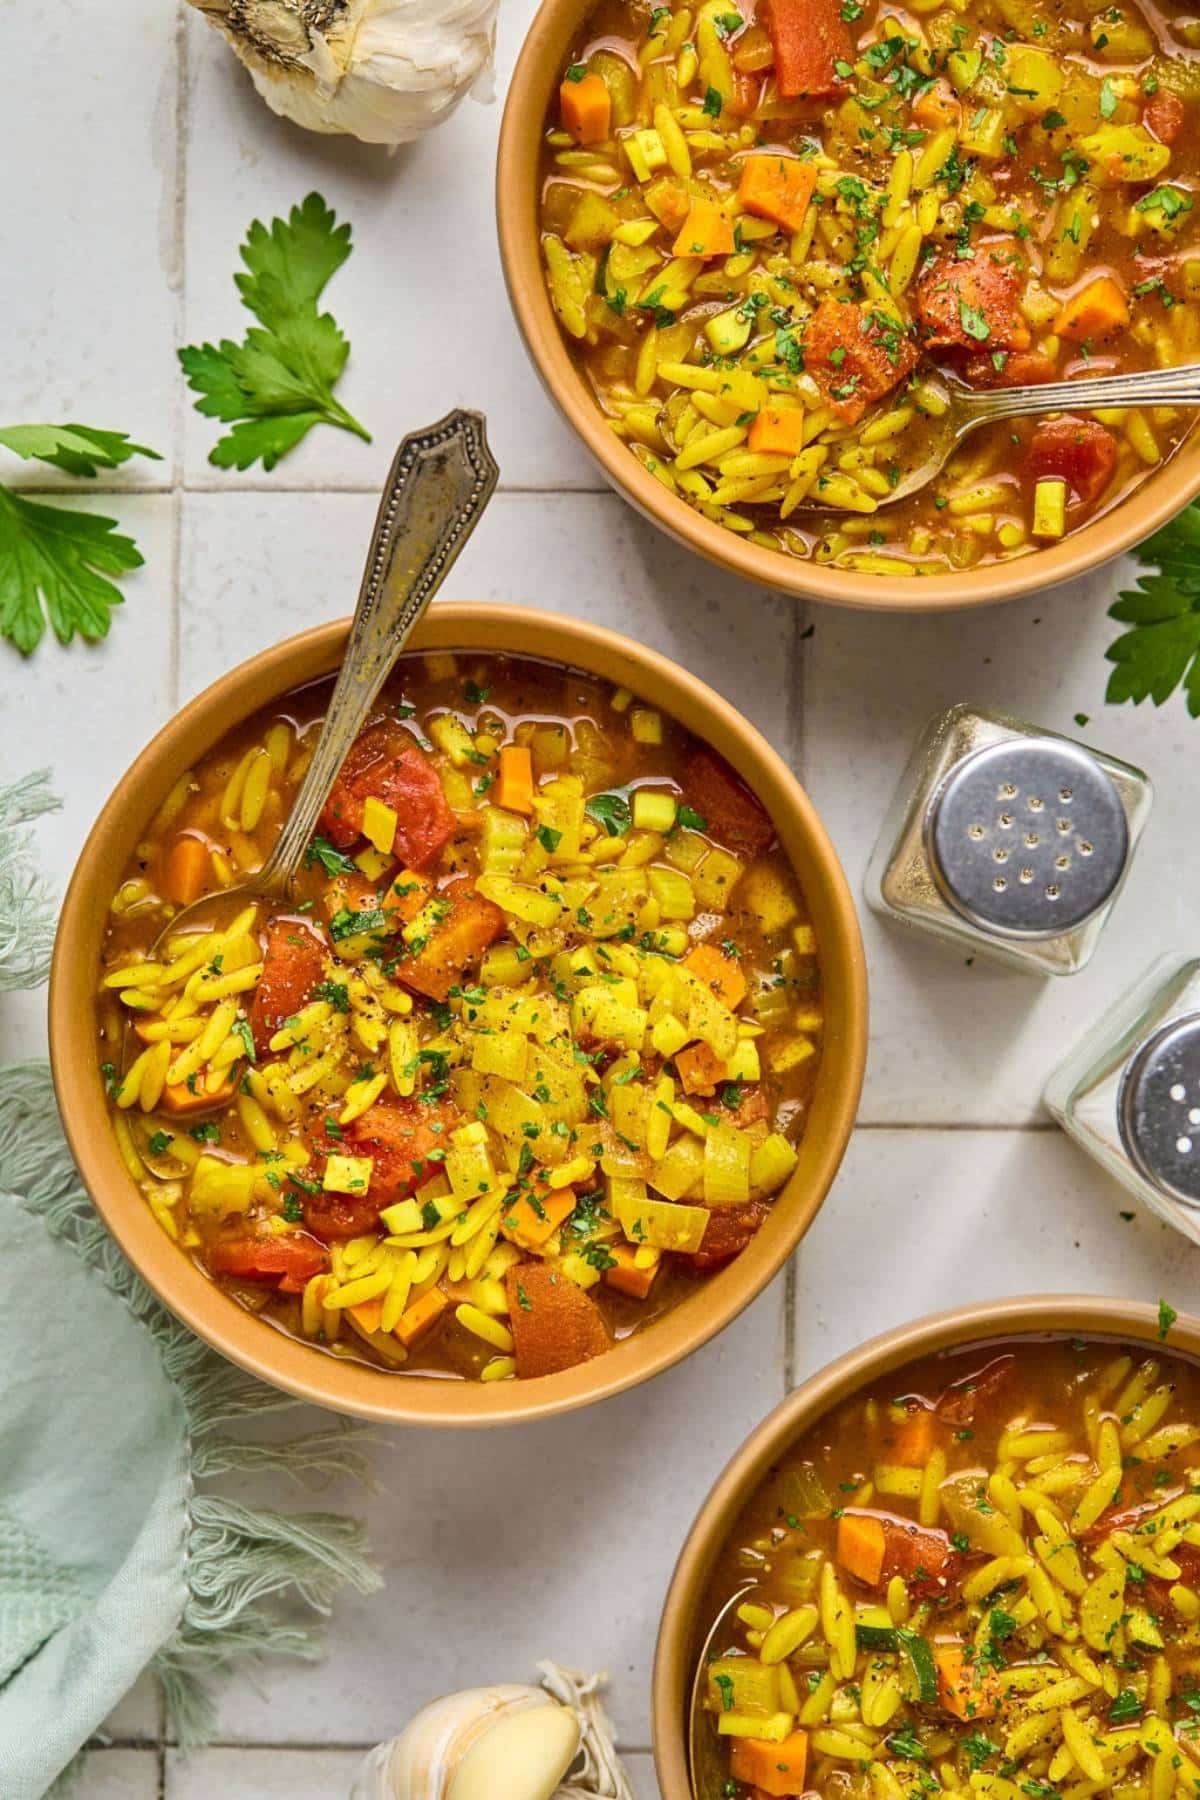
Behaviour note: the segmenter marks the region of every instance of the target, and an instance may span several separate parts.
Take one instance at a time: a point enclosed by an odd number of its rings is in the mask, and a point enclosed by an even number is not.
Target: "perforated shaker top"
[[[1125,866],[1129,841],[1127,818],[1114,782],[1094,757],[1080,746],[1055,738],[1025,738],[992,745],[967,755],[946,775],[930,803],[925,824],[926,849],[934,878],[944,898],[961,915],[983,929],[1010,937],[1049,938],[1073,929],[1099,910],[1113,894]]]
[[[1120,1089],[1118,1108],[1121,1137],[1133,1163],[1147,1179],[1189,1205],[1200,1205],[1200,1013],[1173,1020],[1146,1041],[1129,1064]]]

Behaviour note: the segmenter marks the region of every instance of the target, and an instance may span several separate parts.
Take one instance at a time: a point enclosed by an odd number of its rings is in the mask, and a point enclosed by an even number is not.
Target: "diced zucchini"
[[[777,1669],[749,1657],[722,1657],[710,1663],[707,1675],[708,1704],[717,1713],[739,1712],[769,1715],[779,1711],[779,1686]]]
[[[633,824],[639,830],[665,835],[674,827],[677,811],[677,804],[673,795],[665,789],[641,788],[634,791],[632,804]]]
[[[1032,531],[1034,536],[1050,539],[1061,537],[1065,532],[1066,494],[1066,481],[1059,477],[1040,477],[1035,486]]]

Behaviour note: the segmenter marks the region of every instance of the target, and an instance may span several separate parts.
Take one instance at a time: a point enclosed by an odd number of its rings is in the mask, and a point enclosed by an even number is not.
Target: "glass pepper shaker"
[[[998,713],[959,704],[934,718],[920,738],[891,805],[868,867],[865,898],[874,910],[1024,970],[1061,975],[1077,972],[1089,960],[1130,864],[1152,802],[1151,782],[1140,770],[1074,741]]]
[[[1163,1219],[1200,1244],[1200,959],[1176,955],[1159,959],[1136,986],[1118,1001],[1048,1080],[1043,1098],[1053,1117],[1076,1142]]]

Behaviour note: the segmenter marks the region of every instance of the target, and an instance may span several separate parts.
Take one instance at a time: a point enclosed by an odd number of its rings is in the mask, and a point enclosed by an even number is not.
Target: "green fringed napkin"
[[[220,1360],[163,1310],[124,1259],[95,1214],[65,1146],[46,1065],[32,1062],[0,1071],[0,1257],[5,1273],[5,1303],[0,1309],[0,1790],[5,1800],[36,1800],[50,1789],[145,1667],[153,1668],[163,1685],[172,1733],[184,1747],[204,1741],[213,1719],[201,1679],[243,1657],[319,1654],[312,1630],[289,1619],[297,1601],[323,1615],[343,1584],[368,1593],[381,1584],[367,1560],[361,1526],[338,1515],[254,1510],[199,1484],[241,1468],[311,1472],[362,1471],[350,1434],[339,1427],[272,1445],[242,1443],[230,1426],[294,1404]],[[0,794],[0,990],[43,979],[48,926],[37,881],[19,868],[28,835],[16,828],[53,803],[40,777]]]

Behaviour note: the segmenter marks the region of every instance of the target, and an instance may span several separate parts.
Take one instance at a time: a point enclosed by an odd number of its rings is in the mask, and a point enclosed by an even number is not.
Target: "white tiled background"
[[[376,1491],[337,1488],[318,1503],[365,1511],[389,1582],[384,1596],[339,1606],[320,1665],[268,1667],[221,1690],[218,1745],[185,1761],[164,1743],[154,1693],[134,1691],[89,1759],[81,1791],[91,1800],[344,1797],[359,1754],[435,1693],[485,1678],[524,1679],[541,1655],[611,1670],[612,1700],[643,1800],[653,1800],[646,1691],[656,1623],[671,1562],[697,1504],[726,1456],[793,1380],[882,1327],[954,1302],[1024,1290],[1088,1289],[1190,1303],[1200,1259],[1123,1197],[1043,1121],[1036,1097],[1062,1049],[1156,953],[1194,944],[1200,846],[1193,801],[1200,728],[1175,701],[1160,713],[1104,707],[1106,611],[1122,571],[986,614],[921,620],[810,610],[724,577],[665,541],[604,488],[532,378],[508,315],[494,240],[491,189],[498,111],[469,103],[433,138],[394,157],[302,134],[267,113],[218,39],[184,6],[153,0],[90,9],[85,30],[75,0],[12,9],[0,143],[15,170],[0,217],[0,382],[5,420],[75,419],[128,430],[163,453],[161,464],[131,464],[92,505],[117,512],[147,554],[105,646],[44,647],[28,664],[0,644],[0,773],[50,765],[65,807],[39,831],[46,868],[61,883],[111,782],[179,702],[264,643],[350,609],[380,479],[399,435],[462,402],[485,410],[503,487],[452,578],[452,593],[585,612],[676,656],[747,711],[804,776],[858,885],[875,827],[915,732],[934,708],[970,696],[1065,730],[1082,711],[1094,741],[1151,769],[1159,795],[1137,868],[1092,967],[1076,980],[1044,986],[865,922],[872,983],[872,1050],[862,1118],[839,1183],[791,1269],[723,1338],[655,1384],[584,1415],[502,1434],[380,1433],[370,1452]],[[375,433],[374,445],[320,429],[272,475],[223,475],[205,461],[215,429],[193,413],[174,358],[177,345],[244,329],[230,275],[248,221],[284,210],[316,186],[353,226],[357,248],[326,297],[354,345],[340,397]],[[0,1007],[0,1055],[28,1054],[43,1038],[38,997]],[[498,64],[502,92],[533,0],[503,0]]]

